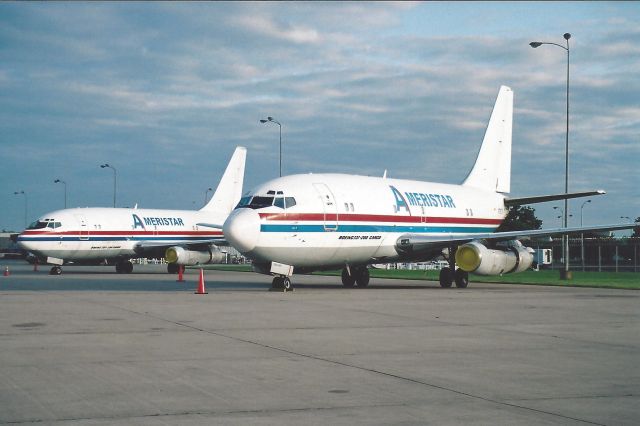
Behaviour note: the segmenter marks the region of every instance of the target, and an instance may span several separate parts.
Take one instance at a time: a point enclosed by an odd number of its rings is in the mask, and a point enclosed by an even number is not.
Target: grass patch
[[[477,282],[536,285],[575,287],[586,287],[640,290],[640,274],[628,272],[619,273],[609,272],[591,272],[573,271],[573,280],[560,280],[559,270],[542,270],[540,271],[527,271],[516,274],[509,274],[502,276],[484,276],[470,275],[470,283]],[[439,271],[378,269],[370,268],[371,278],[439,281]],[[204,265],[204,269],[248,272],[252,271],[251,265]],[[333,276],[340,276],[341,270],[317,272],[313,274]]]

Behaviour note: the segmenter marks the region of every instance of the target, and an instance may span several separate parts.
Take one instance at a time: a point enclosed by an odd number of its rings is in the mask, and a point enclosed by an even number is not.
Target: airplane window
[[[29,225],[30,226],[26,229],[42,229],[47,227],[48,223],[43,221],[36,221]]]
[[[346,203],[346,202],[344,203],[345,211],[347,211],[348,213],[349,209],[348,203]]]
[[[248,206],[250,208],[254,209],[258,209],[270,206],[273,204],[274,198],[275,197],[256,196],[252,198],[252,199]]]
[[[285,197],[286,208],[290,208],[296,205],[296,201],[294,197]]]
[[[273,205],[280,208],[285,208],[285,199],[281,197],[277,197],[276,199],[275,197],[274,203]]]
[[[55,227],[55,223],[53,222],[49,222],[47,226],[49,228],[54,229]]]
[[[277,195],[283,195],[283,191],[277,191]]]
[[[267,190],[267,195],[274,195],[277,193],[273,190],[269,190],[268,192]]]

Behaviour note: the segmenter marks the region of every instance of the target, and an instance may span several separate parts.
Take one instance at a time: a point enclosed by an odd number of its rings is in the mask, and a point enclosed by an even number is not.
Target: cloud
[[[558,48],[530,49],[529,38],[514,29],[531,23],[530,32],[538,31],[536,20],[526,16],[543,13],[526,5],[518,5],[518,17],[498,9],[495,19],[479,22],[464,17],[465,27],[433,30],[456,16],[443,15],[437,4],[332,2],[266,3],[221,3],[106,3],[0,4],[0,88],[0,122],[2,166],[0,190],[12,194],[18,182],[33,189],[33,212],[47,212],[57,199],[48,181],[64,172],[75,189],[74,198],[86,205],[109,205],[109,188],[96,166],[106,161],[116,164],[122,176],[121,197],[130,204],[136,200],[147,207],[188,208],[220,174],[236,144],[248,146],[247,188],[277,175],[278,128],[259,124],[258,119],[272,115],[282,122],[285,173],[340,172],[380,175],[385,168],[395,177],[458,183],[474,162],[499,85],[510,85],[515,91],[513,191],[522,196],[563,190],[565,111],[565,53]],[[571,184],[609,188],[610,205],[622,210],[636,208],[627,200],[640,198],[637,189],[619,176],[634,176],[638,156],[638,113],[640,57],[637,47],[640,37],[631,12],[628,18],[614,17],[617,5],[611,4],[613,13],[584,13],[566,25],[577,29],[572,40],[571,111]],[[489,4],[468,6],[499,9],[506,6]],[[564,5],[582,12],[583,5]],[[45,154],[23,156],[24,150]],[[19,214],[10,220],[21,223]]]

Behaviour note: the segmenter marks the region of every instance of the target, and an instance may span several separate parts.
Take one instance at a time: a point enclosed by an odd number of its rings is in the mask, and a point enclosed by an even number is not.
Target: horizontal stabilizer
[[[595,191],[581,192],[561,194],[537,196],[514,198],[506,198],[504,201],[505,207],[539,203],[560,200],[593,196],[606,194],[605,190],[597,190]]]

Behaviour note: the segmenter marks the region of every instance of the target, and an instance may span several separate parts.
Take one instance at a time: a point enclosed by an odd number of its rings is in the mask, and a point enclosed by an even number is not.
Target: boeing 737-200
[[[169,273],[175,273],[180,265],[190,265],[222,262],[226,257],[216,245],[223,241],[222,231],[200,226],[201,222],[223,222],[241,198],[246,156],[246,148],[237,147],[211,200],[199,211],[126,208],[77,208],[60,210],[45,214],[16,237],[18,244],[24,249],[36,256],[39,262],[56,265],[51,268],[51,274],[60,274],[62,264],[114,264],[118,273],[130,273],[134,270],[130,259],[140,257],[166,257]]]
[[[602,194],[598,191],[522,198],[508,198],[510,190],[513,95],[511,88],[501,86],[480,150],[473,168],[461,185],[446,184],[386,178],[339,174],[310,174],[281,177],[260,185],[243,198],[224,224],[223,231],[226,239],[238,250],[253,261],[254,271],[274,275],[273,287],[287,289],[291,287],[291,274],[318,270],[342,268],[342,283],[346,286],[368,286],[369,280],[368,265],[395,262],[426,261],[444,255],[450,264],[440,271],[440,286],[450,287],[454,281],[457,287],[467,287],[470,272],[482,275],[494,275],[524,271],[533,264],[533,250],[524,246],[518,239],[528,237],[589,231],[627,229],[634,225],[622,224],[587,227],[505,232],[494,232],[505,218],[510,207],[515,205]]]

